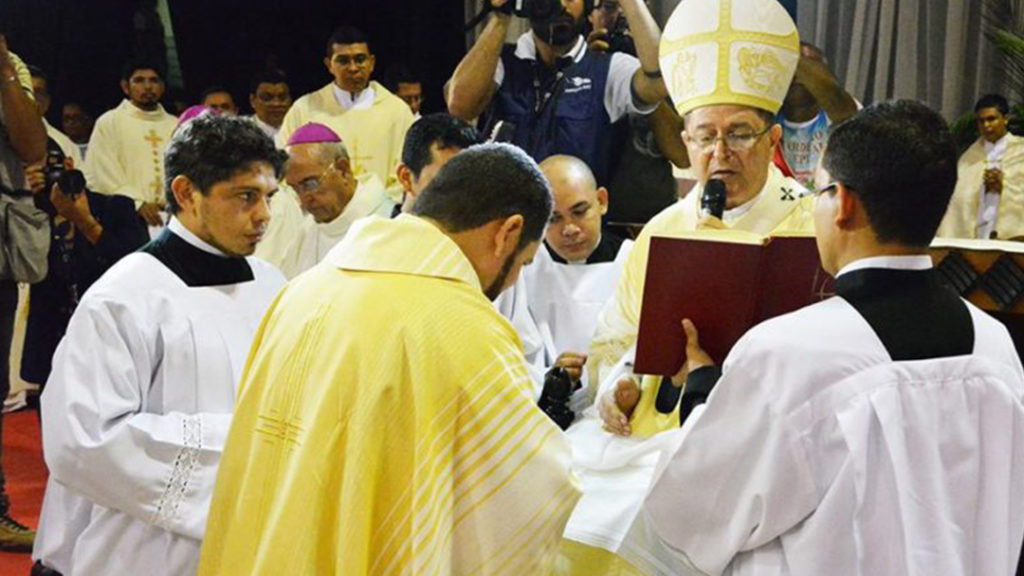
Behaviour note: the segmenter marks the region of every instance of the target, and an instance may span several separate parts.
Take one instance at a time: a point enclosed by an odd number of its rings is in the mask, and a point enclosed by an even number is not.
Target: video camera
[[[85,191],[86,182],[83,172],[77,169],[67,169],[65,165],[66,156],[54,140],[48,139],[47,152],[42,170],[45,178],[45,189],[48,193],[52,189],[54,184],[58,184],[62,193],[69,198],[74,198]]]
[[[562,11],[561,0],[511,0],[498,9],[499,11],[517,16],[522,18],[539,20],[553,17]]]

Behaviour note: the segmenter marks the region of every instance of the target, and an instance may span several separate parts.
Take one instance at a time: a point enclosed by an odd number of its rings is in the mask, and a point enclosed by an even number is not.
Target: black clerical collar
[[[836,280],[836,294],[851,304],[868,323],[894,361],[922,360],[972,354],[974,346],[974,328],[969,309],[954,291],[943,284],[937,271],[933,268],[921,270],[886,268],[862,268],[841,274]]]
[[[193,245],[174,232],[169,227],[163,229],[159,236],[144,246],[139,250],[155,257],[190,287],[224,286],[252,281],[254,277],[251,267],[244,257],[232,257],[213,254]]]
[[[623,242],[622,238],[605,230],[602,233],[601,239],[595,249],[585,261],[587,265],[600,263],[613,262],[616,258]],[[564,258],[562,258],[545,240],[544,245],[553,261],[560,264],[569,264]]]

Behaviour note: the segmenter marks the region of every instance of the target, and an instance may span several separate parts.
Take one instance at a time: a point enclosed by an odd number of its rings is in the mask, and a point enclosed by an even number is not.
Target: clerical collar
[[[266,135],[272,139],[276,139],[279,129],[263,121],[254,113],[250,118]]]
[[[155,109],[150,111],[144,110],[138,107],[129,100],[125,99],[121,106],[128,113],[142,120],[161,120],[168,116],[162,105],[158,104]]]
[[[168,224],[168,228],[178,236],[193,246],[210,254],[222,257],[228,257],[224,252],[204,241],[197,236],[183,225],[176,217],[172,216]]]
[[[918,271],[930,269],[934,266],[931,257],[927,255],[887,255],[858,259],[848,264],[841,269],[836,276],[837,279],[841,276],[855,271],[872,268]]]
[[[1010,133],[1008,131],[1006,134],[994,143],[983,139],[985,149],[987,153],[991,153],[994,150],[998,151],[999,155],[1005,150],[1009,142]]]
[[[611,262],[615,261],[624,239],[616,235],[606,232],[602,232],[601,238],[593,252],[589,255],[585,261],[579,262],[568,262],[563,258],[545,241],[544,246],[548,252],[553,261],[560,264],[573,265],[587,265]]]
[[[764,195],[763,193],[759,193],[751,199],[744,203],[731,209],[728,209],[723,212],[722,222],[731,223],[748,213]]]
[[[172,217],[168,225],[157,238],[145,245],[139,250],[156,258],[190,287],[224,286],[252,281],[255,277],[246,258],[227,256],[221,251],[202,240],[182,225],[177,219]]]
[[[369,85],[354,98],[351,92],[346,91],[337,86],[336,84],[332,83],[333,90],[336,100],[341,108],[346,111],[354,109],[356,110],[369,109],[372,105],[375,99],[375,91],[372,85]]]

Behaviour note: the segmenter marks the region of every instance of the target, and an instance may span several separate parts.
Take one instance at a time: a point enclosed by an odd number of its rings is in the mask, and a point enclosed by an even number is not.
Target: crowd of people
[[[959,157],[946,120],[922,103],[904,100],[862,106],[835,78],[821,49],[800,40],[791,17],[775,0],[687,0],[660,29],[644,0],[562,0],[553,4],[488,0],[488,23],[444,86],[446,112],[421,115],[422,81],[404,65],[392,66],[376,80],[373,41],[352,25],[339,26],[326,41],[323,63],[331,81],[294,101],[286,73],[271,69],[254,75],[249,88],[250,117],[224,86],[208,86],[194,105],[168,114],[162,66],[138,58],[125,64],[120,85],[125,100],[93,121],[76,103],[63,106],[61,132],[45,120],[50,104],[48,75],[0,45],[0,395],[7,396],[11,368],[39,388],[43,449],[49,475],[37,533],[11,517],[0,469],[0,549],[33,553],[33,576],[109,574],[1011,574],[1024,541],[1024,369],[1007,328],[948,289],[932,265],[929,248],[935,237],[1008,241],[1024,238],[1024,140],[1009,133],[1007,99],[987,94],[974,106],[980,139]],[[639,374],[634,369],[645,292],[672,270],[650,270],[653,238],[685,235],[711,238],[724,229],[754,234],[815,236],[822,268],[836,279],[835,297],[758,325],[741,337],[720,367],[701,347],[700,326],[678,317],[686,359],[675,374]],[[526,18],[530,30],[505,43],[514,18]],[[18,307],[28,310],[23,336],[14,326]],[[21,354],[10,354],[14,337],[25,338]]]

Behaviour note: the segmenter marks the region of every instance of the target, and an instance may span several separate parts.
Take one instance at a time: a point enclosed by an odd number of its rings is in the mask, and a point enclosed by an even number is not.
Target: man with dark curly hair
[[[50,475],[34,551],[34,574],[126,574],[175,575],[195,573],[221,451],[232,418],[236,388],[255,332],[263,315],[285,282],[281,274],[266,262],[250,257],[269,222],[269,198],[276,192],[285,156],[255,124],[243,119],[203,114],[176,132],[165,155],[165,196],[171,219],[157,239],[117,263],[92,286],[78,306],[54,358],[53,369],[42,397],[44,452]]]

